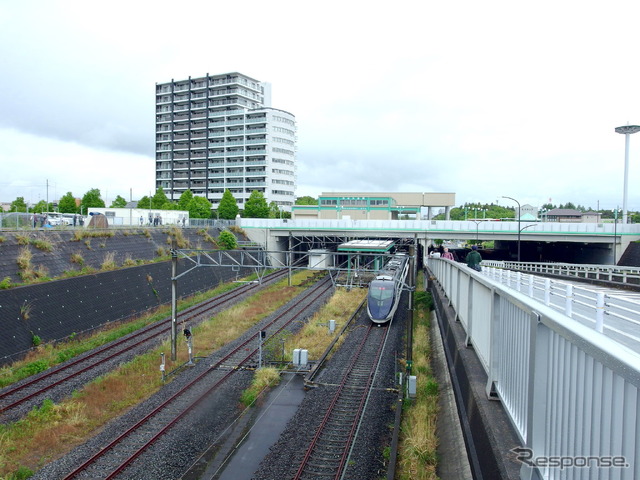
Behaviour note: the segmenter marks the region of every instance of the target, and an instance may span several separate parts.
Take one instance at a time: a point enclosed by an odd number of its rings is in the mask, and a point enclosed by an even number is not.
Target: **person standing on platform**
[[[482,258],[478,250],[478,246],[473,244],[471,252],[468,253],[465,259],[467,266],[477,271],[481,271],[481,264]]]

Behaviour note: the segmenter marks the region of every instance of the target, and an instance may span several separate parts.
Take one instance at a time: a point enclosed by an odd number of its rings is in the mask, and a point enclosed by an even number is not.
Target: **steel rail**
[[[256,332],[226,355],[193,379],[176,392],[166,399],[149,413],[88,459],[82,464],[63,478],[69,480],[88,468],[104,455],[154,417],[161,412],[173,402],[193,387],[199,384],[201,380],[215,370],[224,365],[226,361],[256,339],[260,332]],[[136,459],[171,427],[196,405],[231,376],[239,370],[233,368],[218,381],[186,406],[172,421],[167,424],[149,440],[140,447],[109,474],[105,479],[110,479],[120,473]],[[273,325],[293,309],[306,302],[310,305],[332,287],[329,285],[324,288],[318,286],[318,291],[315,295],[302,298],[290,306],[261,329],[265,329]],[[249,352],[238,364],[239,367],[248,362],[257,352],[258,348]],[[304,313],[304,309],[278,329],[276,333],[280,331],[295,320],[299,316]]]

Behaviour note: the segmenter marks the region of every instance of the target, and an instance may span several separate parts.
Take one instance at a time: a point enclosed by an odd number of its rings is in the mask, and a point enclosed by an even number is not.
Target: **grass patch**
[[[295,348],[308,349],[309,359],[318,360],[366,296],[367,289],[353,289],[349,291],[339,287],[329,301],[309,319],[300,331],[285,340],[285,361],[292,362],[292,353]],[[330,319],[336,320],[336,329],[333,335],[329,334],[328,323]],[[343,335],[336,343],[336,349],[343,342]]]
[[[15,237],[15,239],[18,245],[28,245],[30,244],[30,240],[28,236],[29,235],[20,234],[16,234]]]
[[[118,266],[115,261],[115,252],[109,252],[105,254],[103,262],[100,269],[104,271],[115,270]]]
[[[16,260],[19,268],[23,270],[31,269],[32,251],[27,247],[25,247],[20,250]]]
[[[49,241],[45,239],[40,238],[36,238],[31,241],[31,242],[34,246],[40,250],[48,252],[51,252],[53,249],[53,244]]]
[[[85,261],[83,257],[80,253],[73,253],[71,256],[71,262],[76,264],[82,267],[84,265]]]
[[[197,234],[202,236],[205,241],[213,244],[214,248],[218,248],[218,246],[217,242],[215,238],[211,236],[208,230],[203,228],[197,231]]]
[[[127,253],[124,258],[123,263],[122,265],[128,267],[137,265],[138,263],[137,261],[133,259],[129,253]]]
[[[280,376],[278,371],[276,368],[268,367],[261,368],[256,371],[251,385],[248,389],[244,390],[241,397],[241,401],[244,406],[248,407],[252,406],[261,395],[268,389],[278,384],[280,380]]]
[[[436,470],[438,462],[437,452],[438,442],[436,427],[438,411],[438,400],[439,386],[433,374],[431,367],[430,329],[430,317],[433,303],[429,292],[417,291],[414,300],[413,361],[413,374],[417,376],[417,386],[416,397],[410,401],[406,401],[402,419],[396,476],[397,480],[430,480],[437,479]],[[419,278],[416,285],[424,285],[423,281]]]

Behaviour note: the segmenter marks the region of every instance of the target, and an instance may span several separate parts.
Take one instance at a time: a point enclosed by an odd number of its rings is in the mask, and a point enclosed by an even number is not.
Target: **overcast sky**
[[[624,136],[614,133],[615,126],[640,123],[640,64],[637,50],[640,1],[518,1],[308,1],[110,1],[0,0],[0,201],[13,201],[18,195],[33,203],[45,198],[56,199],[70,191],[76,196],[98,187],[108,204],[118,195],[135,200],[155,190],[155,83],[236,71],[273,84],[273,106],[295,114],[298,127],[298,196],[334,191],[392,191],[455,192],[457,205],[467,202],[492,202],[504,195],[535,205],[572,202],[594,208],[622,207],[624,171]],[[630,141],[629,210],[640,210],[640,133]]]

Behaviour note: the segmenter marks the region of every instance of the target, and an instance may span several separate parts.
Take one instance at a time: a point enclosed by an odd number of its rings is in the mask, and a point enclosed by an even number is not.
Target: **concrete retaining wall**
[[[44,342],[62,339],[72,334],[94,329],[112,321],[129,318],[161,303],[171,303],[171,261],[145,265],[4,290],[0,290],[0,316],[2,332],[0,336],[0,365],[22,357],[32,346],[32,334],[38,335]],[[235,272],[225,267],[201,267],[193,270],[178,280],[178,296],[185,296],[208,289],[235,278],[237,274],[244,275],[250,273],[249,268],[242,272]],[[187,268],[183,260],[179,260],[178,274]]]

